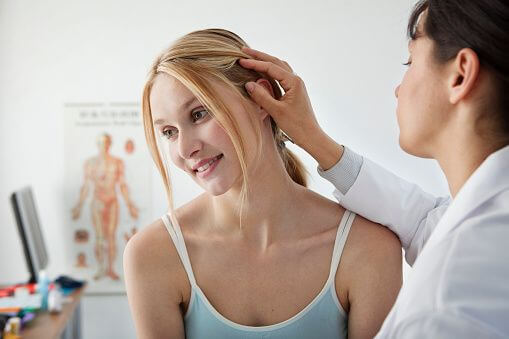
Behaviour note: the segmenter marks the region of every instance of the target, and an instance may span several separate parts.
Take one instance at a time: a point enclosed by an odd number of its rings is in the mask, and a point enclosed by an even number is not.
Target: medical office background
[[[139,103],[147,72],[155,57],[176,38],[193,30],[214,27],[226,28],[240,35],[253,47],[270,53],[288,61],[305,82],[320,124],[333,138],[437,195],[446,195],[447,185],[435,162],[406,155],[398,146],[398,130],[395,113],[396,101],[393,91],[403,76],[407,56],[406,23],[414,1],[403,0],[267,1],[185,1],[163,0],[129,1],[0,0],[0,285],[28,280],[22,248],[9,201],[9,193],[23,186],[32,185],[50,261],[47,272],[52,279],[66,272],[66,231],[69,212],[65,206],[65,125],[66,103],[122,102]],[[136,338],[125,293],[86,294],[82,302],[83,338]],[[142,211],[153,220],[161,216],[167,208],[164,187],[154,166],[151,162],[147,180],[151,203]],[[177,206],[195,197],[201,190],[183,174],[173,171],[174,193]],[[310,188],[332,199],[332,185],[318,177],[314,160],[300,150],[289,145],[302,159],[311,175]],[[145,144],[137,144],[139,152],[147,152]],[[74,183],[81,186],[82,177]],[[119,195],[119,204],[126,203]]]

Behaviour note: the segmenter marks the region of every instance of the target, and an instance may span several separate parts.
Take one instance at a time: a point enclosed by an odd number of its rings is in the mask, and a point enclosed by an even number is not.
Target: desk
[[[85,286],[72,292],[70,295],[66,296],[72,298],[71,302],[64,303],[60,313],[52,314],[46,311],[44,312],[38,312],[36,316],[20,333],[23,339],[81,339],[81,300],[85,287]]]

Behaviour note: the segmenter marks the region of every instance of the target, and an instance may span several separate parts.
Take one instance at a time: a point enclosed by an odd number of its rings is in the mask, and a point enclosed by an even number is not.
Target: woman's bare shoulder
[[[131,238],[125,248],[124,257],[132,258],[147,270],[153,270],[155,274],[165,274],[170,271],[175,278],[175,273],[179,273],[177,276],[187,277],[179,255],[172,239],[161,218],[159,218],[150,224],[144,227]],[[184,232],[184,228],[189,228],[195,224],[193,219],[200,218],[203,208],[203,198],[199,196],[175,210],[174,215],[177,219],[179,225],[183,227],[182,231]]]
[[[130,239],[125,247],[123,256],[124,262],[124,270],[127,275],[130,271],[134,274],[133,278],[143,280],[152,281],[157,284],[160,281],[162,286],[172,286],[172,292],[179,292],[174,295],[177,299],[182,299],[182,294],[187,278],[185,271],[175,246],[162,220],[160,218],[143,228],[132,237]],[[126,276],[126,280],[130,277]]]
[[[156,220],[144,227],[130,238],[126,246],[126,250],[136,252],[135,254],[148,258],[153,259],[163,254],[163,252],[170,250],[170,252],[177,254],[176,248],[174,246],[161,218]]]
[[[186,295],[190,293],[186,284],[186,273],[180,261],[177,251],[161,219],[155,221],[138,232],[129,240],[124,250],[123,261],[126,291],[137,333],[153,337],[169,336],[174,337],[183,337],[184,330],[183,323],[182,306],[185,301]],[[160,321],[162,317],[165,321]]]
[[[401,261],[401,244],[398,237],[391,231],[387,228],[364,218],[357,214],[352,225],[348,238],[347,246],[352,257],[356,262],[363,261],[370,263],[374,263],[382,260],[387,263],[389,258]]]
[[[301,188],[301,195],[297,196],[304,202],[299,208],[295,210],[297,214],[301,214],[300,218],[309,230],[308,224],[314,225],[314,227],[310,229],[318,233],[325,231],[330,231],[333,236],[334,241],[337,227],[345,211],[345,209],[338,203],[308,188]]]
[[[357,215],[352,225],[340,264],[341,269],[346,273],[343,277],[349,280],[343,282],[350,286],[361,288],[362,285],[371,282],[375,285],[385,280],[387,284],[387,290],[394,286],[394,291],[398,291],[401,284],[402,274],[402,251],[401,244],[398,237],[394,233],[384,226],[377,224]]]

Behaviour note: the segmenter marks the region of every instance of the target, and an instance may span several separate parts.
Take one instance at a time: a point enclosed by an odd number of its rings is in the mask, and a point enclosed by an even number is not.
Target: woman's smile
[[[222,158],[223,158],[223,154],[220,154],[204,164],[194,169],[194,171],[199,178],[206,178],[211,175],[211,174],[217,166]]]

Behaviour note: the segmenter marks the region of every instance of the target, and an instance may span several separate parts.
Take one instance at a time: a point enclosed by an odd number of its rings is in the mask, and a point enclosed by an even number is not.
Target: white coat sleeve
[[[399,238],[405,251],[406,262],[412,265],[440,219],[451,202],[450,197],[444,198],[438,198],[425,192],[419,187],[399,177],[368,159],[364,158],[345,147],[345,151],[341,160],[329,170],[325,171],[318,168],[318,173],[335,186],[334,196],[342,206],[372,221],[386,226],[394,232]]]

